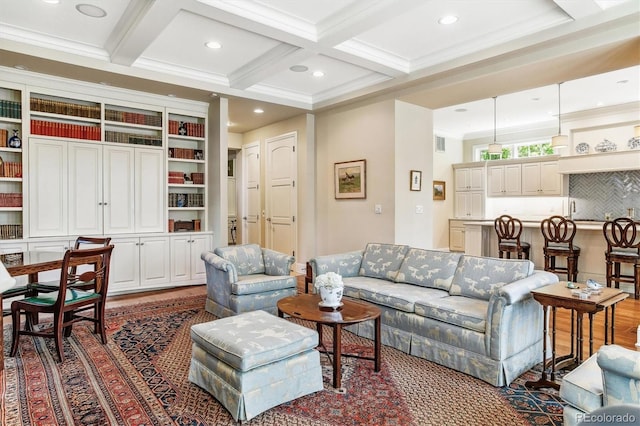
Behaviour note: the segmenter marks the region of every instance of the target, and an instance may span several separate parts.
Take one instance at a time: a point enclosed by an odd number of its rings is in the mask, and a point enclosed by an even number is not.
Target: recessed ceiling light
[[[214,98],[218,97],[218,94],[217,93],[213,93],[213,91],[210,95],[210,97]]]
[[[27,70],[27,67],[23,65],[16,65],[13,67],[19,70]]]
[[[465,108],[458,108],[454,110],[454,112],[458,112],[459,113],[463,112],[467,112],[467,109]]]
[[[596,105],[598,107],[604,106],[604,102],[600,101],[598,101]]]
[[[206,43],[205,42],[205,46],[211,49],[221,49],[222,47],[221,43],[220,43],[216,41],[210,41]]]
[[[318,70],[313,72],[313,76],[319,78],[324,76],[326,74],[322,71]]]
[[[257,114],[261,114],[265,111],[264,110],[260,108],[255,108],[253,112]]]
[[[41,0],[44,2],[50,4],[59,4],[60,0]]]
[[[75,6],[79,12],[87,16],[97,18],[101,18],[106,16],[107,12],[103,9],[94,5],[88,4],[79,4]]]
[[[171,93],[166,95],[169,97],[176,97],[176,95]]]
[[[227,127],[231,127],[235,125],[236,124],[230,121],[227,122]]]
[[[98,83],[105,86],[109,86],[111,84],[105,81],[101,81]]]
[[[629,81],[625,79],[626,80],[623,80],[617,81],[617,84],[627,84]]]
[[[441,17],[438,21],[439,24],[445,25],[449,25],[454,23],[458,21],[458,17],[454,15],[448,15]]]
[[[294,72],[306,72],[308,69],[308,67],[303,65],[294,65],[289,68],[289,69]]]

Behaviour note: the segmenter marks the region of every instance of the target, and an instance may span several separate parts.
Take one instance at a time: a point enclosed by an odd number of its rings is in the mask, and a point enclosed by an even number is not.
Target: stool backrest
[[[499,244],[505,241],[515,241],[518,246],[520,246],[520,238],[522,231],[522,222],[518,219],[512,217],[508,215],[502,215],[494,220],[494,226],[498,239]]]
[[[550,244],[555,245],[564,245],[568,246],[569,250],[573,250],[573,239],[576,233],[576,225],[574,221],[562,216],[555,215],[543,220],[540,225],[542,234],[545,240],[545,247],[549,247]]]
[[[620,249],[635,251],[640,255],[640,222],[634,220],[629,218],[624,217],[623,218],[619,218],[604,223],[603,228],[604,236],[607,242],[607,253]]]

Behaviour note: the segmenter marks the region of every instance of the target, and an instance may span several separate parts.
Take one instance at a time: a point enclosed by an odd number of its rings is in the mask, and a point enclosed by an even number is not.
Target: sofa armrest
[[[623,380],[640,380],[640,353],[617,345],[604,345],[597,351],[597,363],[602,370],[606,382],[608,374],[612,380],[615,375]],[[625,388],[629,389],[627,381]]]
[[[209,270],[213,275],[224,275],[225,279],[223,280],[229,283],[234,283],[238,281],[238,274],[234,264],[212,252],[201,252],[201,258],[205,263],[205,268]]]
[[[289,275],[295,259],[294,257],[283,253],[264,248],[262,250],[265,267],[265,271],[266,275],[278,276]]]
[[[531,291],[544,286],[558,282],[558,277],[550,272],[538,270],[536,270],[532,275],[505,285],[498,290],[498,297],[502,297],[506,300],[507,304],[514,304],[527,298],[531,297]]]
[[[317,275],[323,274],[329,272],[334,272],[344,277],[353,277],[358,276],[363,257],[364,251],[360,250],[361,251],[355,251],[337,254],[321,256],[310,259],[309,263],[310,263],[312,270],[312,277],[314,281]]]

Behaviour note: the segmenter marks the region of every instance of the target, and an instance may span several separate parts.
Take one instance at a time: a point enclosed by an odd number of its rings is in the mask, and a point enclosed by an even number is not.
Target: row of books
[[[0,207],[22,207],[22,202],[23,198],[21,193],[0,193]]]
[[[197,149],[179,148],[173,147],[169,147],[169,158],[183,159],[187,159],[204,160],[204,154],[203,150]]]
[[[156,146],[162,146],[162,139],[156,136],[152,136],[140,135],[129,133],[123,132],[109,131],[105,130],[105,141],[108,142],[121,143],[141,145]]]
[[[198,137],[204,137],[205,133],[204,124],[198,123],[169,120],[169,134],[176,135]]]
[[[168,184],[183,184],[186,182],[191,182],[194,184],[204,184],[204,173],[198,172],[194,172],[190,174],[190,180],[185,173],[178,171],[168,171]]]
[[[100,119],[101,109],[99,105],[85,105],[69,103],[55,100],[36,98],[31,98],[30,105],[32,111],[51,113],[96,119]]]
[[[168,219],[168,232],[184,232],[197,231],[195,232],[201,231],[201,219],[196,219],[189,221],[177,221],[173,219]]]
[[[91,126],[38,120],[31,120],[31,134],[50,136],[55,136],[80,139],[97,140],[101,140],[101,129],[97,126]]]
[[[108,110],[108,108],[105,112],[105,120],[125,123],[151,126],[160,127],[162,126],[162,116],[142,114],[143,113],[137,113],[113,110]]]
[[[7,147],[8,145],[8,131],[5,129],[0,129],[0,147]]]
[[[0,156],[0,174],[2,177],[21,178],[22,176],[22,163],[18,162],[8,162],[2,161],[2,159]]]
[[[204,207],[204,198],[203,194],[199,194],[195,193],[193,194],[173,193],[169,193],[169,207]]]
[[[14,224],[5,224],[0,226],[0,239],[21,239],[23,236],[23,229],[22,225]]]
[[[21,109],[21,104],[20,102],[5,100],[0,100],[0,117],[13,118],[20,119],[22,114]]]

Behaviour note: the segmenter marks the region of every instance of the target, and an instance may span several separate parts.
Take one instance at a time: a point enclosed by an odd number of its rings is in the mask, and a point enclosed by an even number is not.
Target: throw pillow
[[[360,269],[359,275],[364,276],[389,280],[393,281],[408,250],[408,246],[404,245],[383,244],[375,243],[370,243],[366,247]]]
[[[396,282],[400,282],[414,284],[419,286],[439,289],[449,291],[460,258],[462,254],[414,248],[410,248],[407,253],[395,279]]]
[[[239,276],[252,274],[265,273],[265,266],[261,247],[256,244],[250,244],[246,245],[242,245],[217,248],[214,251],[215,254],[233,263]]]

